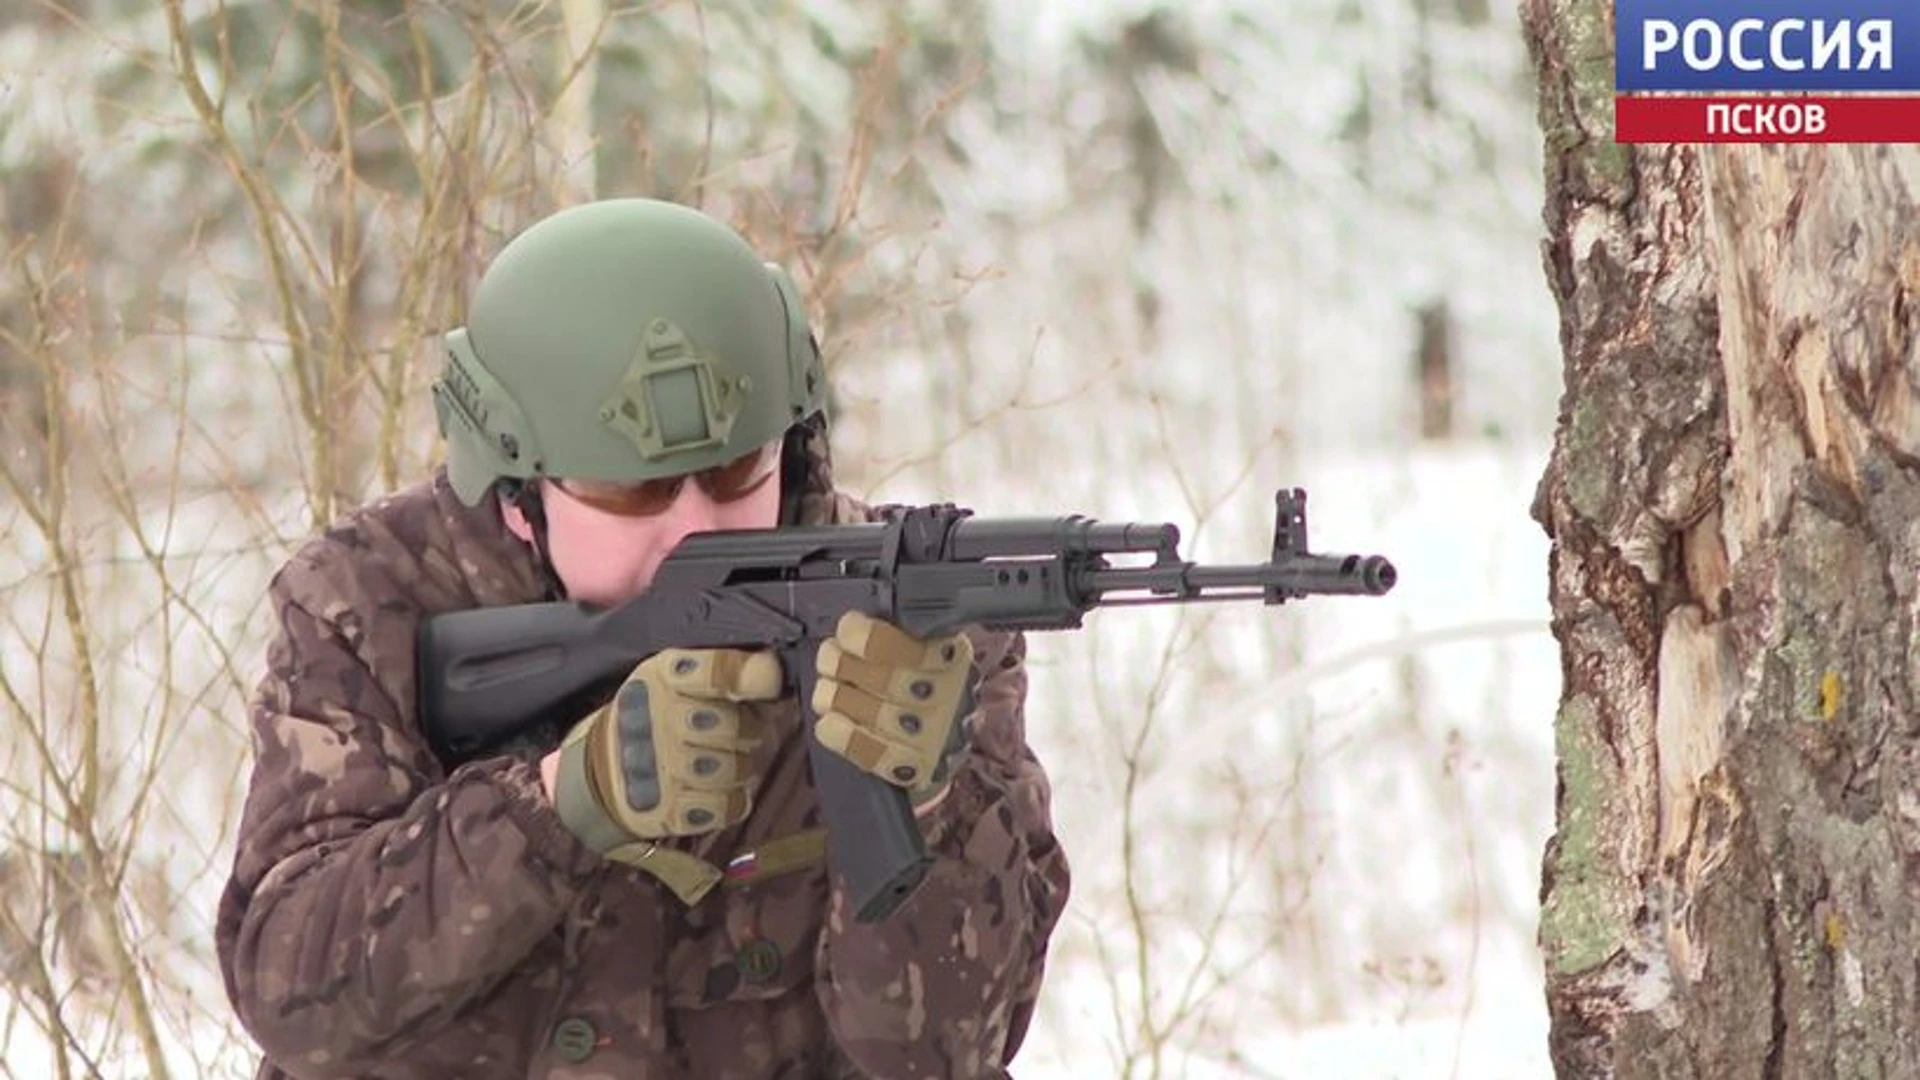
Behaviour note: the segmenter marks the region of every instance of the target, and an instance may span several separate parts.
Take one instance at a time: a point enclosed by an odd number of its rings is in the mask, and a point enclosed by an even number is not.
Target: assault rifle
[[[434,616],[422,626],[418,643],[421,717],[437,752],[448,762],[471,759],[545,718],[581,716],[609,696],[640,661],[665,647],[777,649],[789,693],[797,698],[811,733],[816,650],[847,610],[860,610],[924,638],[969,626],[1024,631],[1075,629],[1093,608],[1240,600],[1275,604],[1315,595],[1384,595],[1396,582],[1394,566],[1384,557],[1309,552],[1304,489],[1279,491],[1271,560],[1253,565],[1203,566],[1179,557],[1179,528],[1169,523],[1103,523],[1077,515],[1049,518],[981,518],[951,504],[882,508],[882,520],[867,523],[708,532],[689,535],[664,559],[645,594],[608,609],[554,602],[461,611]],[[914,891],[931,863],[904,791],[830,752],[809,734],[809,763],[828,834],[828,856],[863,923],[884,919]],[[1150,555],[1147,565],[1114,565],[1114,556]]]

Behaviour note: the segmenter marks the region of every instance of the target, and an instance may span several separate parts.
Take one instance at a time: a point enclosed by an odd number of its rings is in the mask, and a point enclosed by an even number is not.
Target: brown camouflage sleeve
[[[968,753],[944,801],[921,822],[936,860],[918,893],[891,918],[873,926],[856,923],[836,879],[829,920],[820,945],[818,994],[841,1052],[861,1075],[896,1079],[1002,1077],[1025,1035],[1043,979],[1048,940],[1069,896],[1069,866],[1051,826],[1049,779],[1025,741],[1024,706],[1027,684],[1023,635],[977,634],[974,640],[983,676],[976,692],[977,715]]]
[[[272,1061],[305,1078],[372,1076],[376,1059],[392,1061],[462,1035],[447,1023],[455,1013],[495,983],[549,933],[600,860],[569,835],[545,801],[532,766],[505,758],[468,765],[444,776],[409,720],[412,707],[396,704],[392,678],[375,677],[376,658],[395,646],[361,624],[357,607],[325,607],[326,619],[290,594],[283,575],[270,594],[281,619],[251,716],[255,760],[231,877],[221,904],[216,940],[227,990],[242,1022]]]

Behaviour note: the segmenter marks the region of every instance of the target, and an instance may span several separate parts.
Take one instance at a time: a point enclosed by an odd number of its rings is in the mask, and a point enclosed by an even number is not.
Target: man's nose
[[[718,507],[709,494],[698,484],[689,479],[683,483],[673,502],[665,513],[669,530],[674,534],[675,543],[684,535],[716,529],[718,520]]]

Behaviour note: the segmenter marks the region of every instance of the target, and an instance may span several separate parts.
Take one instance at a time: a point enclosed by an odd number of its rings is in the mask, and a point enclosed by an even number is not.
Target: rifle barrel
[[[1078,580],[1077,587],[1104,603],[1115,603],[1119,598],[1109,599],[1109,593],[1142,591],[1173,597],[1198,597],[1222,590],[1275,590],[1296,595],[1383,595],[1394,586],[1398,574],[1390,561],[1380,556],[1338,555],[1311,555],[1268,564],[1209,566],[1192,563],[1087,570]]]

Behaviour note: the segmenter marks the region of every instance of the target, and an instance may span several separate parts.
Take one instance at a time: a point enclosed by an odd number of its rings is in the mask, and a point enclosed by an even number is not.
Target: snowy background
[[[1489,0],[872,3],[569,5],[602,31],[593,82],[538,99],[557,102],[541,124],[494,103],[476,139],[500,180],[472,246],[427,250],[422,171],[401,152],[431,129],[418,112],[370,113],[346,197],[342,156],[328,148],[326,5],[227,4],[228,34],[212,35],[212,4],[184,5],[227,137],[270,183],[272,234],[289,254],[293,316],[263,255],[261,220],[176,75],[162,10],[98,0],[0,12],[0,387],[8,486],[0,491],[0,811],[4,1062],[9,1076],[155,1076],[139,1015],[176,1076],[244,1076],[252,1066],[213,969],[211,926],[246,772],[242,703],[260,663],[262,582],[319,516],[428,467],[430,342],[497,238],[540,206],[590,193],[675,193],[752,224],[813,289],[835,380],[842,482],[872,499],[955,499],[985,514],[1073,513],[1178,523],[1190,558],[1250,562],[1270,544],[1275,488],[1306,486],[1315,547],[1389,555],[1402,581],[1388,598],[1095,614],[1085,632],[1035,637],[1029,735],[1054,777],[1056,819],[1076,875],[1044,1002],[1015,1072],[1024,1077],[1529,1077],[1549,1075],[1535,929],[1541,848],[1550,830],[1558,653],[1546,629],[1546,540],[1527,509],[1546,459],[1560,384],[1554,310],[1540,271],[1540,138],[1516,11]],[[500,64],[548,78],[571,41],[553,5],[526,5]],[[1450,421],[1423,434],[1417,357],[1441,338],[1450,373]],[[481,55],[452,18],[425,23],[456,75]],[[341,19],[343,45],[386,57],[391,24]],[[399,93],[371,62],[348,79],[367,98]],[[877,48],[895,65],[864,92],[856,73]],[[841,194],[858,173],[866,191],[851,214]],[[449,128],[463,98],[449,85],[440,99]]]

